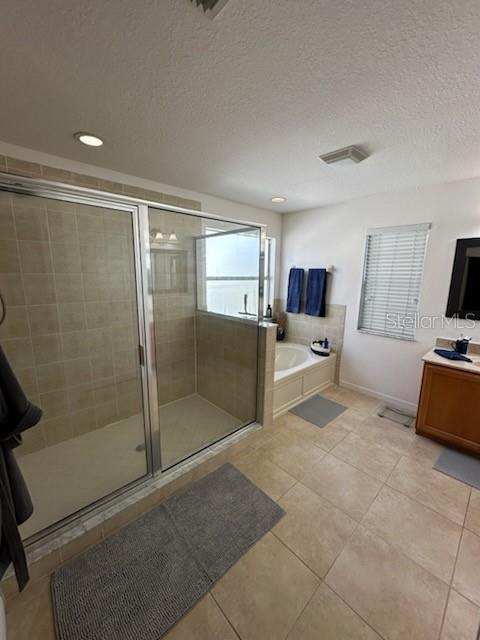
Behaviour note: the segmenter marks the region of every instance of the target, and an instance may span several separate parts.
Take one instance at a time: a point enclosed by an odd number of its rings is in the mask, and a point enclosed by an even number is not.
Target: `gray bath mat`
[[[449,448],[444,448],[434,465],[433,468],[443,473],[459,480],[480,490],[480,459],[474,457]]]
[[[290,412],[317,426],[321,428],[325,426],[339,415],[346,410],[346,407],[319,395],[316,395],[291,409]]]
[[[64,640],[159,640],[213,585],[236,561],[284,515],[284,511],[234,467],[228,464],[197,482],[184,492],[171,498],[159,507],[123,528],[117,533],[63,566],[54,573],[52,587],[58,638]]]

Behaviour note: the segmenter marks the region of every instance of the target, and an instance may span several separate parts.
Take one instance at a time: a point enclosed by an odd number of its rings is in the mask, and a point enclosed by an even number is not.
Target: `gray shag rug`
[[[232,465],[226,464],[153,510],[80,556],[68,562],[53,574],[52,589],[58,640],[158,640],[211,589],[213,585],[245,552],[277,523],[285,513],[282,509]]]
[[[315,395],[291,409],[290,412],[321,428],[324,427],[346,410],[346,407],[333,401],[319,395]]]

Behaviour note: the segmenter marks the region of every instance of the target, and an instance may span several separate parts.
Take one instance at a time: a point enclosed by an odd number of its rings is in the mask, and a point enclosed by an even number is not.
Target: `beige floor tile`
[[[327,452],[313,445],[307,441],[299,439],[291,439],[286,435],[282,434],[266,445],[262,450],[267,457],[275,464],[297,479],[307,471],[314,471]]]
[[[419,435],[415,435],[408,453],[408,455],[433,466],[442,451],[442,447],[439,443]]]
[[[453,582],[453,587],[463,595],[480,606],[480,537],[464,528],[456,565]]]
[[[386,483],[401,492],[406,494],[428,507],[449,518],[458,524],[463,525],[470,492],[470,487],[431,468],[427,465],[408,457],[403,457]]]
[[[165,640],[237,640],[237,636],[231,627],[223,614],[211,595],[207,595],[188,613],[164,636]]]
[[[332,449],[331,454],[347,462],[368,474],[382,481],[386,480],[399,460],[401,456],[391,449],[382,446],[360,437],[354,433],[350,433],[348,436]]]
[[[301,478],[302,483],[326,499],[356,520],[360,520],[366,512],[375,498],[382,485],[379,481],[337,458],[329,454],[320,463],[314,473],[307,473]]]
[[[294,487],[287,492],[279,502],[287,513],[274,528],[273,532],[279,538],[321,578],[326,574],[352,534],[357,524],[354,520],[298,482]]]
[[[451,590],[448,603],[440,640],[477,640],[480,624],[480,608],[453,590]]]
[[[370,627],[327,586],[324,582],[318,589],[299,618],[291,632],[288,636],[288,640],[381,640],[377,633]]]
[[[287,413],[285,416],[282,428],[284,433],[293,439],[300,439],[314,444],[327,451],[332,448],[348,435],[349,431],[340,426],[331,423],[322,428],[312,424],[293,414]]]
[[[465,527],[474,532],[480,535],[480,491],[476,489],[472,489],[465,522]]]
[[[382,539],[360,526],[327,575],[325,582],[386,640],[436,640],[439,634],[442,616],[448,593],[448,586],[401,553]]]
[[[7,618],[8,640],[56,640],[50,592],[50,576],[38,580],[31,584],[24,593],[7,602]]]
[[[296,483],[296,479],[279,467],[270,461],[264,453],[260,451],[252,454],[248,451],[243,455],[233,461],[233,464],[256,484],[274,500],[277,500],[291,488]]]
[[[388,487],[384,486],[361,522],[364,526],[383,538],[435,575],[450,584],[461,535],[461,527],[445,517],[402,494]]]
[[[349,408],[332,421],[331,425],[339,426],[349,431],[355,431],[358,427],[361,422],[365,419],[364,415],[355,411],[355,409],[351,409]]]
[[[408,455],[411,450],[415,435],[412,429],[408,429],[400,425],[398,425],[386,419],[374,416],[369,416],[354,430],[358,435],[381,445],[392,449],[402,455]]]
[[[232,567],[214,587],[212,592],[215,599],[230,622],[243,640],[281,640],[285,638],[303,609],[319,584],[319,579],[274,536],[270,533],[265,536]]]

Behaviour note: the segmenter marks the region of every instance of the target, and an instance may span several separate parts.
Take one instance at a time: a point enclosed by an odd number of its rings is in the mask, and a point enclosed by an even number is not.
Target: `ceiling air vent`
[[[225,6],[229,0],[190,0],[193,4],[202,9],[205,15],[212,19],[214,19]]]
[[[343,148],[318,156],[321,160],[328,164],[335,164],[338,166],[347,166],[357,164],[367,158],[368,154],[360,148],[353,146]]]

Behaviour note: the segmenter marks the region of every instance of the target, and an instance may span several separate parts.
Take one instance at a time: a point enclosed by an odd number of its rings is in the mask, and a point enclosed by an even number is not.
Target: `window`
[[[358,329],[368,333],[407,340],[414,340],[418,307],[421,289],[426,246],[430,225],[425,224],[374,229],[369,230],[367,234],[362,289],[358,325]]]
[[[196,247],[197,259],[197,300],[199,309],[224,315],[241,316],[247,319],[258,319],[258,295],[259,283],[258,279],[259,263],[260,233],[258,229],[247,228],[230,232],[210,227],[205,229],[205,235],[197,239]],[[275,269],[275,239],[266,237],[265,246],[264,275],[264,308],[269,304],[273,306]]]

